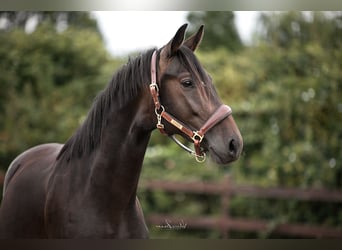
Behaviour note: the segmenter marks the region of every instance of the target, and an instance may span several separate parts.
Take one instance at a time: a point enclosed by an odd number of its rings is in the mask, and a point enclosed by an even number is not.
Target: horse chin
[[[215,150],[211,149],[209,149],[209,153],[210,157],[216,164],[223,165],[230,163],[234,161],[236,160],[234,159],[229,158],[231,157],[225,157],[220,155],[215,152]]]
[[[208,151],[211,159],[217,164],[222,165],[228,164],[237,160],[239,158],[229,156],[229,155],[217,153],[218,152],[214,149],[210,147]]]

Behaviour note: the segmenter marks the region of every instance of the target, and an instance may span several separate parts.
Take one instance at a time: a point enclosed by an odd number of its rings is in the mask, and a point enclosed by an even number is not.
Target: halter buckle
[[[162,121],[162,115],[165,110],[164,106],[161,105],[159,109],[157,108],[155,108],[155,113],[157,117],[157,122],[156,126],[159,130],[163,130],[164,128],[164,126],[161,121]]]
[[[150,89],[154,88],[157,93],[159,92],[159,88],[157,84],[156,83],[152,83],[149,85]]]
[[[191,138],[194,142],[197,141],[200,143],[203,139],[204,137],[205,136],[198,133],[200,132],[196,131],[193,131],[193,136]]]

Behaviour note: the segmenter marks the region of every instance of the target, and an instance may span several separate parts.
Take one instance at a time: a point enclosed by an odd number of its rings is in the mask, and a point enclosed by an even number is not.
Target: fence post
[[[230,175],[226,175],[223,180],[221,194],[221,212],[220,229],[222,237],[222,238],[226,239],[229,238],[229,232],[230,228],[229,223],[230,216],[229,211],[230,200],[232,188],[231,190],[231,179]]]

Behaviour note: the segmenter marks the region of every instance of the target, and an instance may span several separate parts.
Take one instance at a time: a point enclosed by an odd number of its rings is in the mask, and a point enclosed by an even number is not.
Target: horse
[[[157,128],[164,134],[169,136],[178,135],[193,143],[195,148],[192,152],[199,161],[204,159],[206,152],[217,164],[226,164],[239,159],[243,145],[242,137],[233,117],[231,108],[221,102],[210,77],[198,60],[194,52],[201,42],[204,31],[203,25],[189,38],[185,39],[187,24],[183,24],[167,44],[159,48],[152,48],[131,59],[116,72],[105,88],[96,97],[84,122],[64,144],[52,143],[35,146],[22,153],[10,164],[5,177],[2,202],[0,210],[0,238],[148,238],[148,231],[137,195],[137,187],[145,153],[152,131]]]

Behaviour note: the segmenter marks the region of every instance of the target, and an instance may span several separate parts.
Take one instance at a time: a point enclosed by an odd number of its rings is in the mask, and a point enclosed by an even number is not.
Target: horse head
[[[160,130],[169,135],[179,134],[188,140],[194,143],[196,150],[195,154],[197,158],[202,157],[207,151],[216,163],[221,164],[225,164],[237,160],[241,153],[243,145],[242,137],[232,115],[231,107],[223,105],[214,87],[212,79],[202,66],[194,54],[202,39],[205,27],[201,26],[195,34],[186,40],[184,38],[187,25],[185,24],[179,28],[175,35],[168,43],[155,53],[151,65],[151,73],[152,83],[150,86],[155,105],[155,110],[158,122],[157,126]]]

